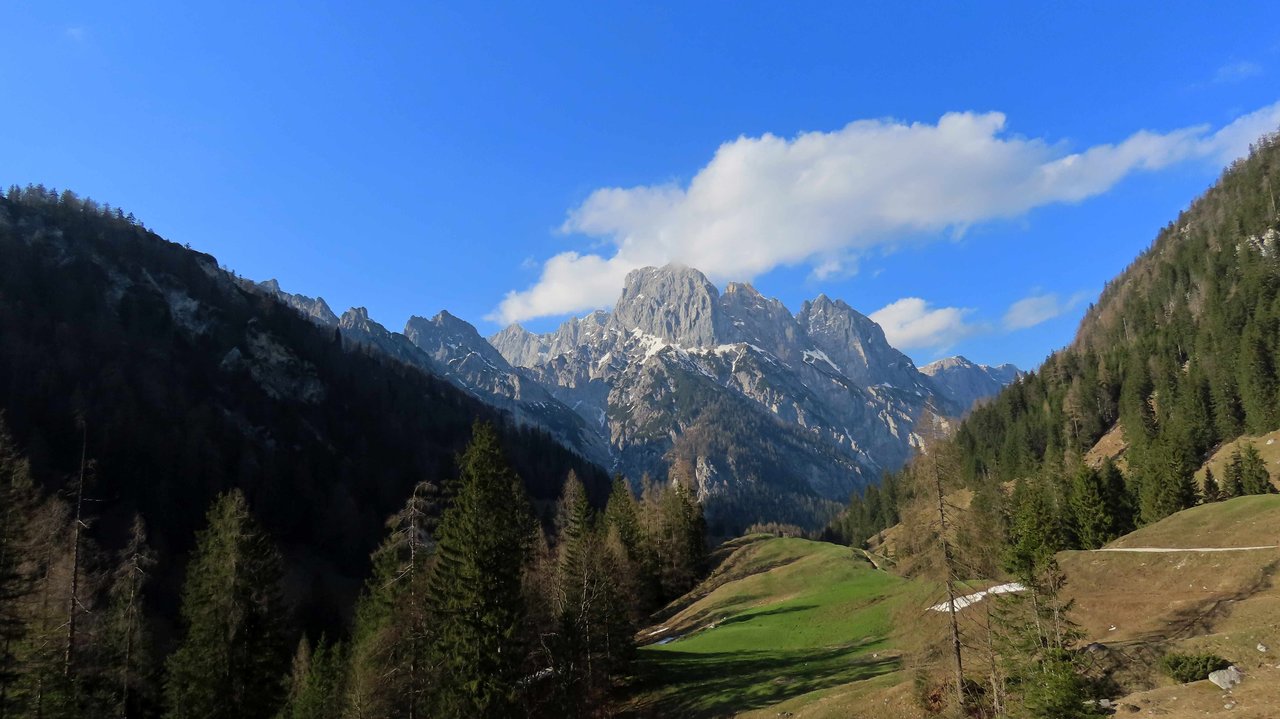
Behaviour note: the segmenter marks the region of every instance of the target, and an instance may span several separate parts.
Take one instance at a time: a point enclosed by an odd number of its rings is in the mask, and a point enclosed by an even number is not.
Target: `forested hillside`
[[[1280,427],[1280,397],[1277,393],[1280,344],[1280,227],[1274,176],[1280,167],[1280,142],[1273,136],[1259,141],[1248,158],[1234,163],[1208,192],[1160,232],[1152,246],[1107,287],[1083,320],[1075,341],[962,424],[956,436],[965,478],[972,483],[1004,482],[1044,471],[1054,473],[1071,467],[1115,424],[1123,430],[1127,482],[1138,522],[1149,523],[1196,502],[1198,490],[1191,477],[1213,447],[1246,432],[1260,434]]]
[[[11,189],[0,208],[0,410],[36,480],[49,490],[68,492],[84,451],[91,465],[84,487],[94,536],[110,549],[123,545],[136,512],[146,521],[160,558],[153,595],[162,615],[173,617],[182,562],[214,496],[234,487],[244,492],[255,515],[285,552],[289,595],[300,603],[298,618],[308,628],[337,627],[350,607],[388,518],[420,481],[440,482],[456,473],[455,459],[479,418],[501,427],[503,445],[535,501],[554,502],[569,469],[577,472],[598,504],[608,495],[608,476],[539,431],[516,427],[495,410],[437,377],[346,341],[337,330],[319,328],[269,293],[249,292],[209,256],[164,240],[120,212],[73,195],[37,188]]]
[[[1197,503],[1240,494],[1272,491],[1265,464],[1248,441],[1204,487],[1194,474],[1217,446],[1246,434],[1261,435],[1280,427],[1280,193],[1271,183],[1280,166],[1280,141],[1275,134],[1258,140],[1248,157],[1231,164],[1213,187],[1159,232],[1153,244],[1107,286],[1082,321],[1075,340],[972,414],[959,426],[947,449],[957,486],[969,489],[1006,530],[1017,509],[999,500],[1012,492],[1017,502],[1043,490],[1044,509],[1055,517],[1058,548],[1097,546],[1135,526],[1150,523]],[[879,491],[854,497],[848,511],[828,529],[831,536],[859,543],[898,521],[900,475]]]
[[[212,258],[163,240],[120,211],[35,186],[0,197],[0,483],[0,717],[154,716],[232,719],[451,716],[585,716],[604,704],[616,678],[627,671],[637,621],[699,580],[705,548],[705,522],[690,488],[647,483],[641,496],[539,431],[530,430],[443,380],[309,321],[270,292],[259,292],[219,268]]]
[[[1087,313],[1072,343],[975,411],[949,436],[925,437],[924,451],[875,490],[853,497],[846,513],[829,527],[827,534],[886,556],[899,574],[931,580],[947,590],[941,610],[951,615],[950,626],[929,640],[926,655],[934,657],[921,682],[949,700],[992,716],[1098,716],[1097,706],[1084,703],[1143,687],[1121,676],[1144,662],[1129,660],[1101,671],[1072,612],[1073,597],[1087,596],[1119,578],[1101,579],[1069,561],[1073,550],[1091,550],[1195,505],[1277,491],[1268,447],[1254,445],[1280,425],[1280,217],[1271,178],[1280,167],[1280,135],[1260,139],[1248,157],[1227,168],[1217,183],[1157,235],[1155,242],[1109,285]],[[987,621],[959,618],[956,588],[976,579],[1013,587],[1014,595],[988,610]],[[1155,590],[1125,601],[1152,601],[1152,622],[1171,622],[1172,595]],[[1181,636],[1177,631],[1157,636],[1143,649],[1178,659],[1160,639]],[[1239,499],[1204,517],[1231,516],[1248,502]],[[1193,588],[1212,583],[1191,571]],[[1205,618],[1215,611],[1212,598],[1199,610]],[[1204,679],[1198,668],[1177,681]],[[1268,538],[1245,539],[1246,546],[1267,544]],[[1217,454],[1217,476],[1205,461]]]

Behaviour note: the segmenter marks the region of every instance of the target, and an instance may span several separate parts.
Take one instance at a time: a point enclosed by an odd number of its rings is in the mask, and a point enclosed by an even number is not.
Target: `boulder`
[[[1212,672],[1208,677],[1209,681],[1224,690],[1229,690],[1238,684],[1243,680],[1243,675],[1237,667],[1233,665],[1225,669]]]

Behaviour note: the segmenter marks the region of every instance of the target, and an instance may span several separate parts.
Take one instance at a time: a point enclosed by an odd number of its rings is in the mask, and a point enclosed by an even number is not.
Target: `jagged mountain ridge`
[[[548,432],[562,444],[595,463],[606,466],[610,463],[609,454],[599,435],[580,416],[558,401],[538,383],[510,364],[468,323],[443,310],[431,319],[415,316],[409,319],[403,333],[393,332],[371,318],[365,307],[350,308],[340,317],[334,316],[324,299],[285,292],[275,279],[247,284],[255,289],[271,294],[299,312],[306,318],[324,327],[335,327],[346,340],[373,348],[399,361],[445,379],[491,405],[508,412],[520,423],[535,426]]]
[[[995,393],[1018,372],[955,362],[938,382],[889,344],[880,326],[845,303],[820,295],[794,315],[777,299],[766,298],[747,283],[730,283],[722,293],[697,269],[672,265],[630,272],[614,309],[571,319],[554,332],[538,335],[512,324],[489,339],[510,364],[522,368],[602,433],[614,456],[614,467],[634,478],[646,472],[661,477],[670,466],[691,475],[712,516],[730,526],[783,516],[806,524],[815,520],[827,502],[844,500],[851,491],[902,465],[918,441],[911,429],[923,413],[960,417],[975,400]],[[804,508],[800,511],[775,506],[781,502]]]
[[[319,325],[338,328],[343,337],[445,378],[523,422],[546,430],[569,448],[638,482],[643,476],[666,477],[674,469],[695,485],[715,526],[729,533],[759,520],[817,524],[854,490],[903,464],[919,441],[912,429],[923,413],[954,418],[1020,375],[1011,365],[993,369],[955,357],[921,369],[888,342],[880,326],[842,301],[819,295],[794,315],[777,299],[764,297],[748,283],[729,283],[722,292],[697,269],[670,265],[631,272],[613,309],[570,319],[553,332],[537,335],[513,324],[486,340],[468,323],[443,310],[432,318],[410,317],[402,333],[392,332],[371,319],[363,308],[352,308],[335,320],[325,300],[284,292],[274,280],[256,284]]]
[[[994,396],[1005,386],[1011,384],[1025,374],[1011,363],[995,366],[979,365],[962,356],[955,356],[935,361],[921,367],[920,371],[932,379],[935,386],[962,407],[970,409],[984,400]]]

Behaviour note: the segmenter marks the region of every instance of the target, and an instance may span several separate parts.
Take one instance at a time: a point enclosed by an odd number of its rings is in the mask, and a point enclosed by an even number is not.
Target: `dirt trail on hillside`
[[[1174,548],[1140,547],[1106,548],[1089,551],[1100,552],[1124,552],[1147,553],[1171,553],[1182,552],[1205,553],[1280,549],[1280,545],[1264,545],[1266,546],[1202,548]]]

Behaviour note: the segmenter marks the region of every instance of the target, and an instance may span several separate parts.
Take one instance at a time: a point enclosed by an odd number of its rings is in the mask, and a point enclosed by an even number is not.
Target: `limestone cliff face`
[[[952,404],[966,412],[982,401],[993,396],[1005,386],[1019,379],[1023,373],[1011,364],[1003,364],[995,367],[976,364],[961,356],[940,359],[921,368],[921,372],[930,378],[938,392],[949,399]]]
[[[918,441],[911,428],[924,412],[953,417],[966,409],[888,343],[880,326],[845,303],[822,296],[805,303],[798,315],[744,283],[730,283],[722,293],[699,271],[681,266],[639,269],[630,274],[612,312],[599,311],[567,322],[555,331],[538,336],[514,324],[490,338],[493,347],[596,429],[608,446],[615,469],[635,478],[645,474],[664,477],[673,465],[697,468],[696,483],[714,521],[738,527],[763,518],[812,524],[855,489],[877,479],[881,471],[902,465]]]

